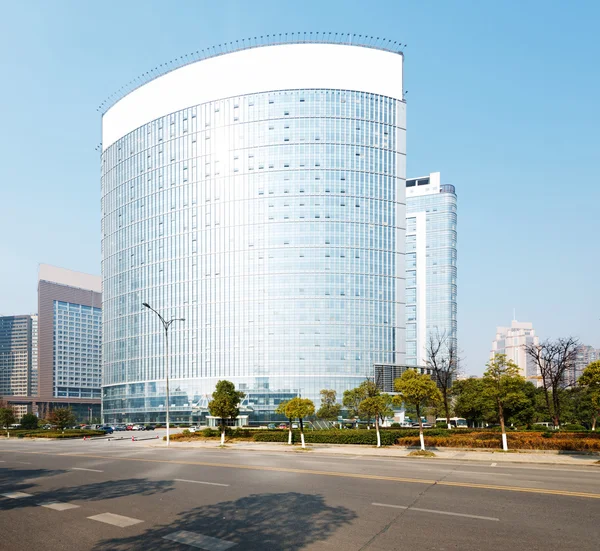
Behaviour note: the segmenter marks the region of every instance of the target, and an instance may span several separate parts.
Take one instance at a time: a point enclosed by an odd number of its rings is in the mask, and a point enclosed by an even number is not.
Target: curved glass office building
[[[252,420],[268,420],[279,402],[297,396],[312,398],[319,407],[319,390],[331,387],[341,394],[373,374],[373,364],[404,362],[405,112],[402,84],[403,55],[399,52],[357,44],[291,42],[247,47],[194,60],[145,83],[115,102],[103,115],[102,191],[103,311],[103,413],[106,421],[164,422],[165,396],[164,334],[157,317],[142,306],[145,301],[167,318],[186,318],[170,328],[170,414],[173,421],[198,422],[218,380],[227,378],[248,395],[243,405]]]

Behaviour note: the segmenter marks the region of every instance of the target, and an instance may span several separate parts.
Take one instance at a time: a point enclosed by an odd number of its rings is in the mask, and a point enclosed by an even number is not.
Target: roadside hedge
[[[509,449],[530,450],[581,451],[600,451],[600,439],[595,435],[591,438],[589,433],[575,433],[545,432],[541,433],[527,432],[508,432],[507,437]],[[447,437],[425,435],[425,445],[430,447],[497,449],[502,449],[501,435],[497,433],[489,433],[482,432],[471,434],[465,434],[457,433]],[[418,437],[397,438],[396,444],[409,447],[420,445]]]
[[[35,430],[18,430],[10,431],[10,436],[20,438],[54,438],[58,439],[71,438],[78,438],[98,436],[102,436],[106,433],[102,431],[88,430],[71,430],[59,431],[39,429]]]
[[[377,445],[376,430],[349,430],[333,430],[311,431],[305,432],[305,442],[310,443],[350,444],[373,445]],[[288,431],[260,431],[253,434],[253,439],[258,442],[288,442]],[[397,437],[396,431],[381,431],[381,439],[382,445],[393,445]],[[292,442],[296,443],[301,442],[300,431],[294,430],[292,433]]]

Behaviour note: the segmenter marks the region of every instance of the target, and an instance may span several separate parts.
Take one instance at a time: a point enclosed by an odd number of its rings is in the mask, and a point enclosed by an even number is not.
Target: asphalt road
[[[29,550],[110,551],[141,550],[312,550],[356,551],[423,550],[598,550],[600,546],[600,468],[511,465],[406,458],[340,457],[307,452],[289,453],[240,451],[229,449],[172,449],[146,447],[144,441],[41,441],[1,440],[0,445],[0,550],[7,551]]]

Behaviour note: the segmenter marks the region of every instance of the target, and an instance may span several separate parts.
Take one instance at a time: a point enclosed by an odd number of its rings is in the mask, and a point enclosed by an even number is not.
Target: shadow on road
[[[28,498],[10,499],[6,498],[0,499],[0,511],[5,510],[36,506],[40,503],[46,501],[72,502],[77,501],[91,501],[104,500],[134,495],[145,496],[161,493],[165,493],[173,489],[173,481],[162,481],[134,478],[126,479],[114,480],[65,488],[52,489],[46,492],[34,492],[30,490],[25,490],[23,485],[16,484],[4,487],[5,491],[23,491],[30,492],[34,495]],[[36,471],[30,470],[28,478],[34,478]],[[33,485],[29,483],[28,488]]]
[[[196,508],[185,513],[168,526],[152,528],[140,535],[123,538],[116,537],[104,541],[94,546],[93,551],[123,551],[142,550],[163,551],[188,548],[162,538],[179,531],[187,531],[236,543],[245,551],[254,550],[281,550],[292,551],[299,550],[310,544],[326,540],[337,530],[352,522],[358,516],[353,511],[341,506],[336,507],[328,506],[322,496],[296,493],[280,493],[276,494],[254,494],[237,500],[211,504]]]
[[[61,470],[39,469],[22,469],[0,468],[0,493],[19,491],[23,492],[35,485],[33,479],[45,477],[49,477],[62,474],[67,471]]]

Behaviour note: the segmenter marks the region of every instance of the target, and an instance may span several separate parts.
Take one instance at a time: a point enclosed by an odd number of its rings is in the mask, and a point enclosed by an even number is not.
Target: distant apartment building
[[[585,345],[579,345],[577,348],[577,354],[572,369],[570,369],[567,375],[567,384],[571,386],[575,385],[578,379],[581,375],[583,371],[591,362],[600,361],[600,350],[591,346]]]
[[[496,336],[492,344],[490,358],[493,358],[495,354],[504,354],[518,366],[522,376],[533,383],[537,386],[541,386],[541,377],[538,368],[530,357],[526,354],[526,346],[532,344],[536,345],[539,344],[539,338],[535,333],[532,323],[513,320],[510,327],[497,327]]]
[[[457,196],[453,185],[441,184],[440,172],[436,172],[420,178],[407,179],[406,184],[406,323],[406,365],[424,366],[428,363],[426,349],[429,336],[445,335],[456,350],[457,344]]]
[[[0,343],[0,385],[0,396],[21,414],[31,410],[44,418],[54,408],[71,407],[79,418],[101,417],[101,352],[102,330],[101,307],[101,277],[85,274],[43,264],[39,267],[38,288],[38,316],[15,316],[12,323],[0,321],[0,342],[6,343],[4,349]],[[11,360],[15,366],[18,357],[18,367],[13,367],[12,383],[8,384],[4,367]]]

